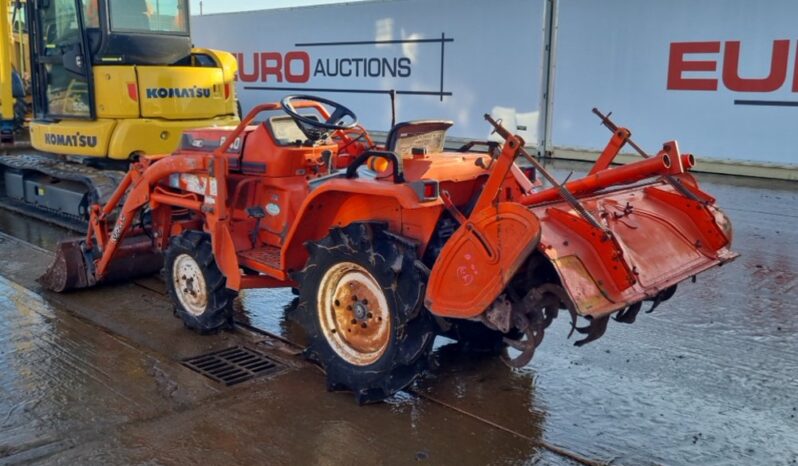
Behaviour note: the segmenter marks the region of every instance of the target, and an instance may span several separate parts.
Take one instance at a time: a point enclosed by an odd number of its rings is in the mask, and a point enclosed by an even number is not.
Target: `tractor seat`
[[[453,121],[443,120],[416,120],[395,124],[387,135],[386,144],[386,150],[394,152],[402,158],[410,157],[414,150],[421,150],[426,153],[435,153],[442,152],[444,145],[447,130],[453,125]],[[346,177],[346,170],[341,170],[332,174],[313,179],[308,182],[311,191],[327,181]],[[364,165],[357,169],[359,178],[374,179],[377,174]]]
[[[412,155],[414,149],[423,151],[426,153],[438,153],[443,151],[447,130],[453,125],[453,121],[443,120],[416,120],[414,121],[402,122],[394,125],[387,136],[386,143],[386,150],[394,152],[401,157],[405,158]]]

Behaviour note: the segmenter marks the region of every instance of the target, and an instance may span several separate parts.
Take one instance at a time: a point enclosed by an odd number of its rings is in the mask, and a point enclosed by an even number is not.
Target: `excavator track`
[[[88,207],[93,203],[105,203],[124,176],[123,172],[112,170],[105,170],[78,163],[68,161],[59,156],[26,152],[0,156],[0,207],[74,231],[85,232],[88,224]]]

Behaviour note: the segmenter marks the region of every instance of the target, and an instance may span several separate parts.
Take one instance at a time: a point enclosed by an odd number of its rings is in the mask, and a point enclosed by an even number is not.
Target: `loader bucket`
[[[89,276],[82,246],[85,240],[77,239],[79,240],[68,240],[60,242],[56,250],[55,258],[47,270],[38,280],[41,285],[47,289],[57,292],[62,292],[67,290],[84,288],[89,286]]]
[[[54,260],[46,272],[38,280],[41,285],[50,290],[60,292],[90,287],[100,283],[109,283],[129,280],[154,274],[163,267],[163,258],[161,253],[152,247],[152,240],[146,236],[138,236],[124,239],[116,251],[112,260],[102,277],[96,277],[93,255],[85,250],[85,240],[64,241],[59,243]]]

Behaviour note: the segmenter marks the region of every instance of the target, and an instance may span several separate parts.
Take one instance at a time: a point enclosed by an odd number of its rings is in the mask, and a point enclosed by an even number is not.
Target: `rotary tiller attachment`
[[[87,250],[84,239],[61,241],[56,250],[55,258],[47,270],[37,281],[44,287],[52,291],[61,292],[90,287],[100,283],[105,283],[128,280],[153,274],[159,271],[163,265],[163,258],[161,253],[152,247],[152,241],[145,235],[124,240],[114,254],[113,259],[101,277],[97,277],[94,254],[92,250]]]

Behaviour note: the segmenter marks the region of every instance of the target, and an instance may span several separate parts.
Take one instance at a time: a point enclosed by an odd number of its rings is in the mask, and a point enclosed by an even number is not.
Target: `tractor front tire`
[[[175,313],[183,322],[186,327],[201,334],[212,333],[222,329],[232,327],[233,319],[233,303],[236,293],[226,288],[226,280],[215,262],[209,235],[198,231],[187,231],[180,235],[172,238],[165,254],[165,273],[168,292],[175,306]]]
[[[301,285],[299,292],[299,306],[296,311],[297,319],[306,331],[309,343],[306,356],[320,364],[326,370],[328,390],[351,390],[360,404],[380,401],[411,384],[426,368],[435,334],[430,316],[423,306],[424,278],[414,264],[416,257],[416,246],[390,235],[381,224],[356,223],[342,228],[333,228],[328,236],[319,241],[306,244],[310,254],[306,267],[293,278]]]

